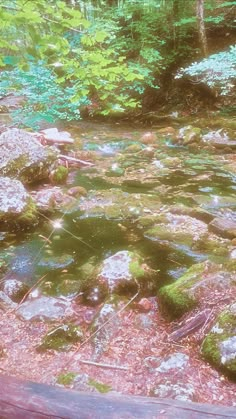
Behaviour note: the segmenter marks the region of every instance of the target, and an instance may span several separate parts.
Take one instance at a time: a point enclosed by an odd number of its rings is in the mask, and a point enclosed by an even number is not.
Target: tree
[[[205,25],[204,20],[204,0],[197,0],[196,3],[196,11],[198,26],[199,35],[202,51],[204,56],[206,57],[208,54],[207,41]]]

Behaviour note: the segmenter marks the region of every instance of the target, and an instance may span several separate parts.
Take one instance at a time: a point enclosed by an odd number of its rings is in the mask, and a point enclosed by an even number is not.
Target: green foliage
[[[214,54],[203,60],[192,64],[188,67],[180,70],[176,77],[176,78],[180,78],[184,76],[189,76],[193,78],[199,82],[203,82],[212,89],[216,89],[221,95],[225,95],[230,93],[234,89],[235,85],[236,75],[236,46],[231,46],[229,51]]]
[[[76,86],[64,87],[58,84],[56,76],[48,69],[44,67],[39,65],[31,64],[28,71],[17,68],[11,71],[6,71],[2,73],[0,84],[0,97],[10,92],[24,97],[24,101],[21,108],[12,112],[12,116],[15,123],[24,126],[28,126],[34,129],[38,128],[42,120],[49,122],[54,122],[59,119],[66,120],[79,119],[80,115],[79,108],[89,103],[88,99],[83,95],[76,101],[72,100],[76,92]]]
[[[77,8],[68,7],[64,1],[37,0],[33,2],[26,2],[22,0],[15,0],[14,3],[6,1],[4,5],[0,5],[0,14],[2,25],[0,32],[0,47],[3,53],[2,66],[6,66],[9,61],[6,57],[13,55],[19,57],[18,69],[15,69],[12,75],[5,73],[4,80],[8,77],[13,78],[13,82],[1,86],[2,90],[8,88],[18,90],[20,94],[26,95],[27,101],[25,108],[26,115],[23,119],[23,123],[28,125],[37,122],[40,117],[52,121],[56,118],[67,119],[78,117],[78,107],[86,104],[90,100],[96,111],[102,113],[119,112],[138,106],[138,100],[131,95],[130,82],[141,82],[145,77],[139,69],[128,65],[119,48],[112,44],[112,38],[110,33],[102,29],[94,29]],[[67,100],[69,108],[67,112]],[[29,62],[34,61],[34,65]]]

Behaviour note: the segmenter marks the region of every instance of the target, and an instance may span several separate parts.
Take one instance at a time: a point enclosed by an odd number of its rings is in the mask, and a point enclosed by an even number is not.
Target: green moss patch
[[[167,285],[161,288],[159,292],[159,298],[163,312],[171,319],[177,318],[190,311],[197,306],[198,301],[193,292],[191,292],[191,288],[202,279],[202,275],[205,269],[205,262],[191,266],[183,276],[178,279],[175,283]]]
[[[231,377],[236,381],[236,333],[235,335],[236,327],[236,303],[234,303],[225,310],[217,317],[216,321],[209,334],[208,334],[203,342],[201,350],[203,357],[210,363],[218,369],[225,373]]]

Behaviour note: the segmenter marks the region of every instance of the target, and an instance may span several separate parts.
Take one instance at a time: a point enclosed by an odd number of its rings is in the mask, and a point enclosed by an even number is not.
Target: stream
[[[127,124],[113,124],[83,122],[69,124],[58,129],[68,131],[75,140],[74,146],[64,146],[63,152],[91,162],[94,166],[81,168],[71,167],[66,183],[62,186],[52,186],[63,192],[65,197],[52,209],[39,211],[40,223],[35,228],[24,231],[0,233],[1,257],[9,266],[4,274],[4,281],[14,278],[24,283],[31,296],[30,301],[39,298],[52,297],[60,300],[64,304],[72,304],[72,323],[82,328],[86,341],[91,333],[98,331],[96,338],[81,346],[81,353],[73,358],[73,353],[77,347],[74,342],[60,352],[54,352],[54,348],[35,354],[36,346],[41,344],[43,336],[53,327],[63,324],[63,316],[56,318],[47,306],[49,322],[45,323],[37,312],[38,308],[28,305],[18,297],[14,302],[22,305],[13,321],[19,326],[15,350],[12,336],[14,325],[8,326],[5,346],[10,355],[4,357],[2,366],[9,373],[51,383],[51,377],[61,376],[60,384],[84,391],[122,391],[132,394],[150,395],[196,401],[234,405],[236,401],[234,384],[201,359],[200,349],[196,354],[196,347],[200,347],[204,334],[201,330],[177,344],[173,344],[165,337],[176,329],[178,319],[172,324],[159,308],[159,304],[156,298],[161,288],[178,280],[191,266],[201,263],[212,263],[221,267],[236,257],[236,239],[227,228],[227,221],[236,222],[236,175],[234,154],[231,150],[213,149],[207,144],[198,146],[192,144],[187,147],[175,140],[180,126],[145,129]],[[148,272],[147,279],[137,286],[128,279],[114,295],[110,277],[104,289],[104,280],[97,283],[96,278],[100,278],[105,269],[104,260],[113,265],[111,276],[125,265],[127,254],[134,255],[135,262]],[[32,184],[30,188],[33,197],[40,191],[50,189],[52,185]],[[131,372],[122,369],[102,368],[106,364],[127,366]],[[219,218],[226,225],[217,230],[212,221]],[[31,372],[25,372],[27,357],[32,364]],[[101,333],[100,329],[110,315],[112,319]],[[95,364],[86,363],[75,364],[86,358]],[[26,321],[30,320],[30,331],[26,332]],[[118,262],[111,258],[117,254]],[[210,131],[206,126],[202,133]],[[71,366],[66,365],[71,358]]]

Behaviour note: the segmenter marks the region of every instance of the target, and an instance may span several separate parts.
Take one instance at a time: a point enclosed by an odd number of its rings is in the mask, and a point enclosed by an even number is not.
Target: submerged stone
[[[74,263],[74,259],[71,255],[64,254],[60,256],[46,256],[39,261],[38,264],[38,270],[43,273],[46,272],[54,271],[58,271],[69,267]]]
[[[218,234],[222,237],[231,239],[236,238],[236,221],[234,221],[222,218],[215,218],[210,222],[209,226],[209,230],[214,232],[214,233]]]
[[[230,376],[232,378],[236,381],[236,303],[229,306],[217,317],[214,325],[208,334],[203,342],[201,350],[204,357],[208,361],[214,366]]]

